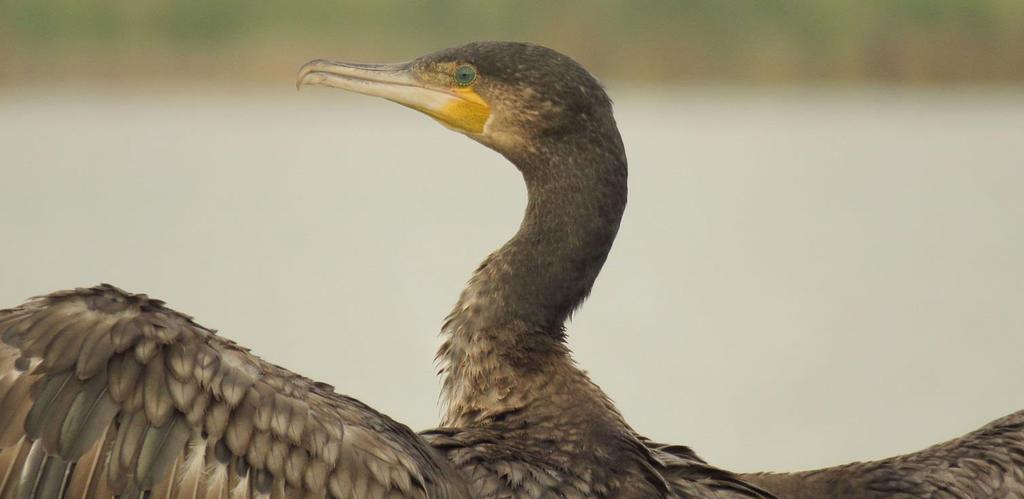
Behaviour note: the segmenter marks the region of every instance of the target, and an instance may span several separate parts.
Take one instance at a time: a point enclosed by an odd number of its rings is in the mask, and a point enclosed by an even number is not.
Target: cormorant
[[[507,157],[523,174],[529,197],[523,222],[514,237],[480,264],[442,327],[445,341],[438,354],[444,378],[442,427],[419,434],[329,387],[268,363],[154,299],[107,285],[53,293],[0,314],[0,497],[37,498],[145,497],[150,498],[307,497],[366,498],[590,498],[773,497],[749,481],[786,493],[822,496],[811,475],[736,475],[708,465],[686,447],[654,444],[633,431],[603,392],[576,367],[565,344],[564,322],[588,295],[615,238],[626,201],[627,161],[607,94],[593,76],[569,58],[550,49],[525,43],[485,42],[440,51],[400,65],[375,65],[312,61],[301,68],[298,83],[331,86],[386,98],[423,112]],[[965,468],[1005,483],[1020,483],[1020,431],[1006,461],[984,461],[986,448],[957,445],[963,459],[930,461],[922,466],[941,478]],[[882,463],[889,479],[900,479],[903,468]],[[993,493],[1020,491],[989,483]],[[951,481],[942,491],[959,490]]]

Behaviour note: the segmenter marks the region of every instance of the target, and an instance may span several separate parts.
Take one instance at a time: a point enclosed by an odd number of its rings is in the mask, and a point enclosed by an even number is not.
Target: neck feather
[[[528,202],[523,222],[514,237],[482,263],[469,282],[442,330],[447,338],[438,355],[445,379],[442,397],[448,409],[444,424],[466,425],[504,413],[527,410],[535,400],[545,400],[549,411],[551,400],[562,400],[551,390],[594,392],[599,405],[611,407],[600,393],[573,364],[564,341],[563,323],[588,295],[608,255],[618,229],[626,201],[626,161],[621,141],[613,123],[609,130],[591,130],[544,140],[505,154],[521,171],[527,184]]]

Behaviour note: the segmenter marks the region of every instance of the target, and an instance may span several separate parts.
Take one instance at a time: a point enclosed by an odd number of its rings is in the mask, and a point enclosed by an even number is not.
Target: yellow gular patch
[[[471,88],[456,88],[451,91],[460,98],[446,104],[438,113],[428,112],[431,116],[448,126],[459,131],[476,134],[481,134],[490,115],[490,109],[487,103]]]

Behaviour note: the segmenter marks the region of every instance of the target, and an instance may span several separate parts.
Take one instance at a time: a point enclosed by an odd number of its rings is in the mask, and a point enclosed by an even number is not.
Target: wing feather
[[[77,461],[74,473],[69,484],[66,497],[108,497],[112,495],[106,483],[106,476],[102,468],[102,464],[108,454],[115,435],[112,421],[104,430],[103,434],[100,438],[100,445],[95,445],[83,456]]]
[[[25,437],[18,441],[16,445],[8,447],[0,451],[0,469],[2,473],[0,476],[0,497],[13,497],[19,483],[20,472],[24,467],[31,444]]]
[[[76,364],[76,375],[81,379],[87,379],[96,376],[107,366],[114,351],[114,347],[110,329],[105,327],[98,327],[85,334]],[[118,319],[109,319],[116,322]]]
[[[0,497],[75,498],[146,497],[168,499],[247,499],[251,497],[420,498],[468,498],[462,478],[415,433],[355,400],[335,393],[332,389],[268,363],[145,295],[133,295],[107,285],[40,296],[18,308],[0,311],[0,481]]]
[[[13,362],[10,368],[0,367],[7,375],[0,383],[11,385],[0,402],[0,448],[6,448],[18,442],[23,437],[25,420],[31,408],[29,404],[21,403],[21,401],[26,400],[29,396],[36,377],[24,371],[20,371],[13,367]]]
[[[917,452],[872,462],[861,462],[817,470],[794,473],[758,473],[743,475],[744,479],[777,493],[781,497],[803,498],[832,497],[838,498],[877,499],[892,497],[960,497],[975,499],[990,498],[1024,497],[1024,410],[994,421],[973,432]]]

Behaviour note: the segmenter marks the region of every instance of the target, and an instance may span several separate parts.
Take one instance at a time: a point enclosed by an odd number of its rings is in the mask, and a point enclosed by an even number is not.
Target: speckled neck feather
[[[437,356],[445,376],[442,398],[448,408],[443,424],[456,426],[475,425],[510,412],[532,411],[543,401],[544,412],[557,413],[559,402],[579,408],[584,397],[597,405],[596,409],[618,415],[602,393],[574,366],[564,340],[563,323],[588,295],[612,246],[626,203],[627,165],[623,146],[610,112],[605,119],[592,119],[573,131],[545,135],[511,151],[501,151],[522,173],[528,189],[528,203],[522,225],[514,237],[480,264],[443,328],[446,339]]]

